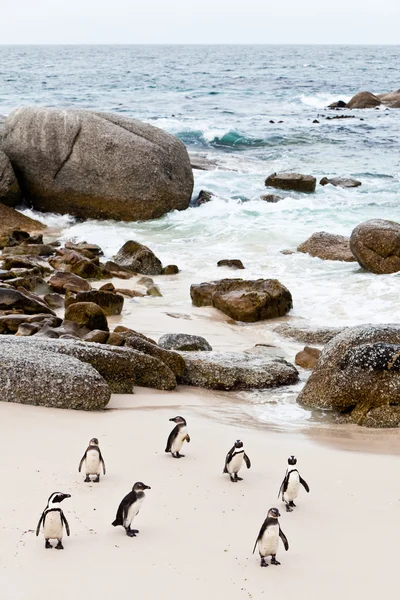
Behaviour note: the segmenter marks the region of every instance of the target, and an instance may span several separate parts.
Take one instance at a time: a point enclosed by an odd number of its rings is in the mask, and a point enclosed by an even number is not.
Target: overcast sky
[[[17,44],[120,43],[124,44],[145,43],[305,43],[400,44],[400,0],[330,0],[288,0],[273,2],[265,0],[38,0],[0,0],[0,44]]]

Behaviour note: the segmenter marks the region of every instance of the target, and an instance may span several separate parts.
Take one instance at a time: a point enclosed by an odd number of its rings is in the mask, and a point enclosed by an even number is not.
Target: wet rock
[[[260,200],[262,200],[271,203],[276,203],[283,199],[283,197],[278,195],[272,194],[265,194],[260,196]]]
[[[46,275],[51,274],[52,270],[46,262],[39,257],[34,256],[30,257],[24,256],[2,256],[2,263],[3,269],[10,270],[14,270],[19,268],[24,269],[39,269],[39,271],[42,275]]]
[[[166,334],[161,336],[158,342],[158,345],[168,350],[183,351],[212,351],[212,348],[205,338],[200,336],[185,334]]]
[[[4,149],[18,175],[26,197],[37,210],[73,215],[83,219],[93,218],[129,221],[159,218],[170,210],[188,208],[193,188],[193,175],[185,145],[173,136],[155,127],[121,115],[72,109],[25,107],[16,110],[7,118],[4,129]]]
[[[99,290],[101,291],[114,292],[115,290],[115,286],[110,282],[108,282],[100,287]]]
[[[294,326],[284,323],[283,323],[274,328],[275,332],[282,337],[292,339],[305,344],[320,344],[322,345],[327,343],[336,336],[346,330],[346,327],[322,327]]]
[[[81,254],[84,252],[88,252],[92,255],[97,256],[103,256],[103,251],[99,245],[93,244],[85,242],[74,243],[71,241],[67,241],[65,244],[65,248],[70,250],[74,250]]]
[[[174,275],[179,273],[179,269],[177,265],[168,265],[163,269],[162,274],[165,275]]]
[[[119,294],[111,292],[99,290],[93,290],[88,292],[83,292],[77,293],[74,300],[68,302],[68,306],[76,302],[83,303],[94,303],[100,307],[104,312],[108,316],[121,314],[124,302],[123,296]]]
[[[49,280],[49,284],[56,292],[63,293],[67,290],[75,292],[80,292],[89,291],[91,288],[90,284],[84,279],[74,274],[62,271],[57,271]]]
[[[148,337],[143,334],[124,326],[120,325],[116,327],[115,328],[113,332],[118,333],[124,337],[125,340],[129,337],[138,337],[147,341],[155,345],[156,345],[156,341]]]
[[[46,244],[22,244],[18,246],[6,247],[3,248],[3,256],[17,256],[21,255],[26,256],[50,256],[55,253],[55,249],[51,246]]]
[[[0,148],[0,203],[1,203],[10,207],[14,207],[20,204],[22,200],[22,193],[20,188],[11,163],[5,153]]]
[[[37,221],[26,216],[14,209],[1,203],[0,199],[0,248],[3,248],[9,245],[15,245],[18,230],[24,231],[28,233],[28,240],[29,238],[29,233],[33,234],[45,230],[46,226],[38,221]],[[1,167],[0,169],[0,178],[1,176]]]
[[[224,266],[236,269],[243,269],[245,268],[241,260],[239,259],[223,259],[219,261],[218,261],[217,265],[218,267],[222,267]]]
[[[198,207],[202,205],[211,201],[214,195],[210,192],[203,190],[201,190],[198,195],[192,202],[192,206],[194,207]]]
[[[29,297],[28,294],[17,290],[11,289],[0,288],[0,310],[4,310],[19,309],[23,311],[27,314],[46,313],[54,315],[53,311],[43,302],[39,300],[35,300]]]
[[[4,222],[4,225],[0,225],[0,249],[3,249],[5,247],[10,247],[19,245],[23,243],[28,244],[43,244],[43,238],[42,234],[36,234],[31,235],[27,232],[20,229],[10,228],[8,224]],[[1,207],[0,210],[1,213]]]
[[[190,289],[192,301],[195,306],[214,306],[236,321],[252,322],[284,316],[292,307],[292,297],[288,289],[276,280],[257,280],[223,279],[223,280],[192,285]]]
[[[131,298],[138,297],[144,297],[145,293],[144,295],[143,293],[133,289],[117,288],[116,290],[115,288],[115,292],[120,294]]]
[[[123,346],[125,342],[124,337],[116,333],[113,332],[109,334],[107,339],[106,344],[119,347],[119,346]]]
[[[65,313],[65,319],[75,322],[81,327],[86,327],[91,330],[99,329],[101,330],[108,331],[108,325],[106,316],[102,309],[96,304],[92,302],[77,302],[67,307]]]
[[[295,364],[305,369],[313,370],[316,365],[321,352],[321,350],[312,347],[306,346],[303,350],[297,353],[295,359]]]
[[[7,283],[11,285],[16,288],[22,287],[26,290],[30,292],[34,292],[40,295],[50,292],[50,288],[46,281],[42,277],[38,276],[29,276],[27,277],[19,277],[12,279],[7,280]]]
[[[157,297],[162,297],[162,294],[158,286],[154,284],[148,287],[147,288],[146,295]]]
[[[347,108],[347,104],[345,101],[341,100],[339,100],[329,105],[329,108],[333,109],[340,108]]]
[[[85,279],[101,279],[104,277],[102,269],[89,259],[84,258],[78,262],[70,266],[70,272],[79,276]]]
[[[23,323],[21,324],[20,324],[17,331],[15,335],[18,336],[29,336],[33,335],[39,331],[41,326],[37,323]]]
[[[105,344],[106,343],[109,336],[109,332],[100,330],[93,330],[88,333],[83,339],[87,342],[93,342],[101,344]]]
[[[64,307],[64,299],[59,294],[55,293],[49,293],[44,296],[44,300],[47,305],[52,309],[56,309]]]
[[[389,427],[399,413],[400,397],[400,327],[396,325],[363,325],[349,328],[327,344],[322,352],[317,365],[299,396],[298,401],[313,408],[330,409],[344,416],[345,420],[359,425]]]
[[[268,176],[265,182],[266,186],[274,187],[279,189],[296,191],[301,192],[314,192],[316,187],[316,178],[312,176],[294,173],[273,173],[272,175]]]
[[[293,384],[298,381],[298,373],[295,367],[280,358],[272,357],[259,348],[257,352],[239,353],[197,352],[187,352],[183,353],[186,367],[180,382],[185,384],[209,389],[226,390],[260,389]]]
[[[157,275],[161,274],[163,269],[161,262],[148,247],[134,241],[127,241],[118,252],[114,259],[117,264],[134,273],[140,273],[150,275]]]
[[[324,186],[330,184],[336,187],[347,188],[351,188],[358,187],[362,185],[361,181],[351,178],[330,178],[324,177],[319,181],[320,185]]]
[[[355,227],[350,238],[350,247],[353,254],[361,267],[373,273],[380,274],[388,274],[400,271],[400,224],[390,221],[379,219],[364,222]]]
[[[129,279],[133,277],[134,273],[112,261],[107,261],[104,266],[103,275],[107,274],[111,277],[114,277],[124,279]]]
[[[296,248],[299,252],[306,253],[324,260],[332,260],[350,262],[354,262],[355,259],[350,249],[350,242],[349,238],[340,235],[332,234],[325,232],[317,232]]]
[[[295,254],[295,251],[290,249],[284,249],[280,251],[281,254],[286,255],[291,255]]]
[[[43,314],[37,314],[33,315],[23,314],[11,314],[0,316],[0,334],[15,334],[19,329],[22,324],[38,324],[38,330],[45,324],[55,327],[61,324],[62,319],[45,313]]]
[[[154,284],[154,280],[152,278],[148,277],[141,277],[137,282],[138,284],[143,286],[148,287],[152,286]]]
[[[137,350],[153,357],[161,361],[178,377],[182,375],[185,365],[184,361],[181,355],[176,352],[164,349],[142,337],[129,336],[125,338],[125,346]]]
[[[381,100],[376,96],[370,92],[364,91],[365,92],[360,92],[355,95],[351,99],[347,104],[347,108],[351,109],[355,109],[374,108],[381,105]]]
[[[204,156],[199,155],[191,153],[189,155],[192,169],[197,170],[214,170],[217,166],[217,162]]]

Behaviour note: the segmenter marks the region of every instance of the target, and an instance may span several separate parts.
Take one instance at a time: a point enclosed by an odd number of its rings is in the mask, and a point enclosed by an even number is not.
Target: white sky
[[[291,43],[311,44],[315,43],[336,44],[400,44],[400,0],[236,0],[36,0],[0,0],[0,44],[17,44],[120,43],[124,44],[147,43]]]

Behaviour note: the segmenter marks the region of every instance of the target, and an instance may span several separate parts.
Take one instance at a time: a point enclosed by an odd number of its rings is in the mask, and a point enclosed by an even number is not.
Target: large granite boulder
[[[13,207],[14,207],[21,203],[22,199],[22,193],[20,188],[11,163],[5,153],[0,148],[0,203]]]
[[[282,337],[291,339],[306,344],[325,344],[346,329],[348,329],[344,327],[300,326],[290,325],[286,323],[282,323],[273,330]]]
[[[303,243],[299,245],[297,249],[299,252],[306,253],[314,257],[317,257],[324,260],[332,260],[350,262],[355,262],[355,259],[350,249],[350,241],[348,237],[329,233],[323,231],[315,233]]]
[[[260,389],[293,384],[298,381],[298,373],[295,367],[281,358],[272,356],[260,349],[256,351],[236,353],[200,352],[186,352],[182,353],[185,360],[185,371],[179,381],[183,384],[218,390],[231,390]]]
[[[0,310],[21,310],[28,314],[32,314],[45,313],[54,315],[54,313],[39,297],[35,298],[25,290],[23,293],[21,289],[19,290],[0,288]]]
[[[351,251],[358,262],[363,268],[373,273],[380,274],[388,274],[400,271],[400,224],[390,221],[379,219],[364,222],[355,227],[351,235],[350,242]]]
[[[163,270],[162,263],[148,247],[135,241],[127,241],[121,248],[114,258],[114,262],[118,265],[134,273],[137,273],[149,275],[157,275],[162,274]]]
[[[193,177],[189,157],[183,143],[173,136],[155,127],[120,115],[72,109],[59,109],[27,107],[15,110],[7,119],[3,133],[4,150],[17,173],[26,196],[38,210],[74,215],[80,218],[111,219],[129,221],[157,218],[174,209],[186,209],[189,205],[193,187]]]
[[[194,306],[213,306],[237,321],[250,322],[281,317],[287,314],[292,307],[292,296],[288,289],[277,280],[267,279],[252,280],[232,279],[222,279],[224,280],[191,285],[190,292]]]
[[[393,421],[396,420],[396,426],[400,424],[400,325],[365,325],[349,328],[337,336],[326,345],[321,354],[315,369],[298,397],[298,402],[312,408],[329,409],[342,416],[343,420],[361,425],[368,425],[384,427],[393,425]],[[368,414],[383,407],[384,411]]]
[[[76,323],[81,327],[85,327],[91,330],[98,330],[108,331],[108,325],[106,316],[103,310],[96,304],[92,302],[77,302],[68,306],[65,311],[65,319]]]
[[[165,349],[179,351],[190,351],[194,352],[199,351],[212,351],[212,348],[205,338],[196,335],[182,334],[166,334],[161,336],[158,342],[158,345]]]
[[[14,343],[5,343],[10,339],[3,336],[0,340],[0,385],[2,390],[1,401],[70,409],[91,410],[100,410],[105,408],[109,401],[111,394],[110,389],[101,375],[91,366],[69,356],[60,356],[53,352],[42,349],[26,344],[24,338],[12,339]]]
[[[295,173],[274,173],[266,178],[265,185],[267,186],[285,190],[291,190],[301,192],[314,192],[316,187],[316,178],[312,176]]]
[[[347,108],[352,109],[357,109],[374,108],[380,105],[382,101],[378,97],[371,93],[367,91],[363,91],[358,93],[350,99],[350,100],[347,104]]]

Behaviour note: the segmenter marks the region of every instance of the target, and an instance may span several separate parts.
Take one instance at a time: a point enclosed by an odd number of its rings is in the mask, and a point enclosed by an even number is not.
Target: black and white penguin
[[[257,544],[261,560],[260,564],[261,568],[269,566],[265,559],[266,557],[271,556],[270,564],[275,565],[281,565],[276,559],[276,556],[279,545],[279,537],[281,539],[287,552],[289,548],[288,540],[282,531],[278,519],[281,515],[277,508],[271,508],[268,512],[267,516],[260,530],[254,546],[253,553],[254,554]]]
[[[242,467],[244,460],[248,469],[250,469],[251,465],[250,459],[245,452],[243,447],[243,443],[241,440],[237,440],[232,448],[231,448],[226,457],[223,473],[228,473],[232,482],[242,481],[242,478],[237,476],[239,472]]]
[[[72,497],[70,495],[59,492],[55,492],[49,497],[47,505],[41,516],[36,529],[36,536],[39,535],[41,525],[43,524],[43,530],[45,541],[45,548],[51,548],[53,547],[49,540],[54,539],[58,542],[55,548],[58,549],[64,549],[62,543],[64,524],[68,537],[70,534],[70,530],[69,525],[62,510],[59,505],[64,499]]]
[[[136,482],[133,487],[131,492],[124,497],[119,506],[117,511],[116,518],[112,524],[115,527],[120,525],[124,527],[128,536],[134,538],[139,531],[135,529],[131,529],[130,526],[134,518],[139,512],[145,497],[144,490],[151,489],[150,487],[141,482]]]
[[[309,493],[310,489],[307,483],[300,475],[297,469],[293,467],[297,464],[297,459],[292,455],[288,460],[288,468],[284,479],[279,490],[278,497],[282,496],[282,499],[286,506],[286,512],[292,512],[295,505],[293,500],[297,498],[301,484],[303,486],[307,493]]]
[[[187,431],[187,424],[185,418],[178,416],[169,420],[176,423],[176,425],[169,435],[165,451],[166,453],[170,452],[174,458],[180,458],[185,456],[179,453],[183,445],[184,441],[191,442],[190,437]]]
[[[86,477],[84,481],[87,482],[91,482],[91,476],[95,476],[94,482],[100,482],[100,470],[102,465],[103,473],[105,476],[106,470],[104,460],[101,453],[99,446],[99,442],[97,438],[92,438],[89,443],[89,445],[84,454],[79,464],[78,472],[81,472],[82,465],[85,462]]]

